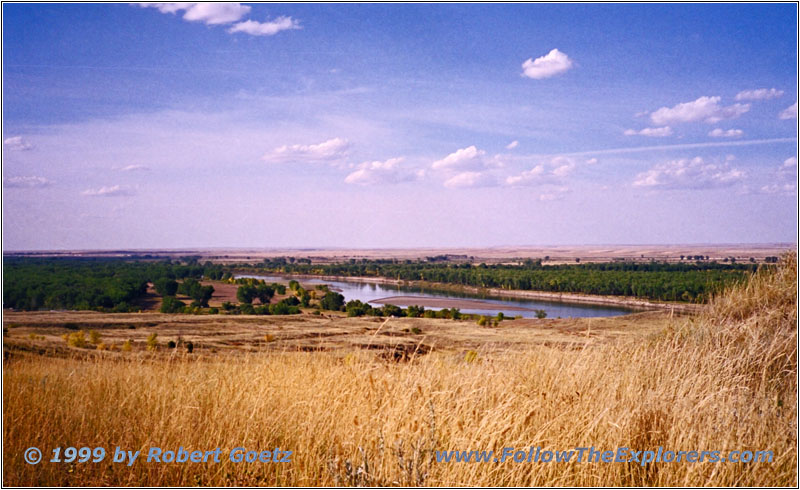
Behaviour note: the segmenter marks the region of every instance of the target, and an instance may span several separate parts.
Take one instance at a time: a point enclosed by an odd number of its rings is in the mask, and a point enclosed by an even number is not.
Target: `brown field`
[[[258,316],[130,314],[75,312],[4,313],[3,442],[3,486],[573,486],[797,486],[797,268],[794,255],[787,257],[776,272],[765,273],[715,299],[700,315],[675,317],[665,312],[650,312],[604,319],[505,320],[496,329],[453,320],[348,318],[341,315]],[[718,463],[438,463],[433,451],[526,449],[532,446],[558,451],[591,446],[602,451],[625,447],[643,451],[771,451],[772,462]],[[130,467],[115,462],[26,464],[21,456],[27,447],[39,447],[48,459],[55,447],[71,445],[147,452],[149,448],[229,451],[238,446],[260,451],[277,448],[294,451],[290,463],[189,463],[148,463],[141,458]],[[98,332],[104,348],[67,346],[61,335],[82,330]],[[131,351],[108,350],[126,340],[134,340]],[[156,332],[158,348],[146,350],[146,338]],[[193,354],[186,353],[186,342],[196,345]],[[171,339],[181,348],[166,348]]]
[[[450,255],[455,260],[467,260],[490,263],[506,262],[527,258],[538,259],[550,256],[549,264],[574,263],[577,257],[584,262],[608,262],[619,260],[650,261],[679,261],[681,255],[700,255],[709,256],[711,260],[721,260],[732,256],[738,261],[747,261],[752,257],[761,263],[766,256],[777,256],[797,248],[797,244],[779,243],[766,244],[688,245],[617,245],[577,246],[517,246],[482,248],[415,248],[393,249],[294,249],[290,248],[270,249],[214,249],[95,251],[89,250],[24,252],[18,254],[41,256],[89,256],[128,257],[148,255],[175,258],[186,256],[199,256],[201,260],[226,263],[261,261],[266,258],[284,257],[309,258],[316,262],[337,262],[352,259],[418,259],[431,256]]]

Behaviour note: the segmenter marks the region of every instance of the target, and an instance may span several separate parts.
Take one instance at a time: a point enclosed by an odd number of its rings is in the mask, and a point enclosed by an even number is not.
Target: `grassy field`
[[[340,316],[229,317],[83,313],[5,313],[3,385],[3,484],[9,486],[327,485],[644,486],[795,486],[797,482],[797,338],[796,257],[787,256],[776,273],[761,275],[715,299],[701,315],[679,318],[658,311],[608,319],[505,321],[495,329],[450,320],[345,318]],[[636,450],[773,451],[772,463],[512,463],[436,463],[433,450],[495,450],[532,447],[561,450],[592,446],[603,451],[625,446]],[[276,448],[293,451],[290,463],[191,463],[112,463],[109,456],[100,463],[49,463],[53,447],[113,447],[146,452],[150,448],[228,451],[238,446],[260,451]],[[60,336],[83,329],[99,331],[106,347],[133,340],[131,351],[69,348]],[[34,466],[24,463],[23,453],[28,446],[41,448],[46,460]],[[146,350],[146,338],[157,332],[159,349]],[[164,344],[171,339],[182,346],[171,350]],[[197,346],[191,355],[184,350],[187,341]]]

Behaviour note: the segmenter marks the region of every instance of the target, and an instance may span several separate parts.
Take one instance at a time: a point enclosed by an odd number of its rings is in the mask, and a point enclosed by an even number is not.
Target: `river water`
[[[356,281],[335,281],[312,278],[297,279],[302,285],[312,285],[325,284],[344,295],[346,301],[357,300],[377,306],[381,306],[376,300],[398,296],[407,297],[411,296],[427,298],[479,300],[483,303],[489,303],[496,306],[483,305],[479,308],[462,307],[458,309],[463,313],[468,313],[495,316],[499,311],[510,317],[518,315],[527,318],[536,318],[536,309],[543,309],[547,314],[547,318],[590,317],[608,317],[628,314],[635,311],[627,308],[613,306],[525,299],[524,298],[484,296],[473,294],[445,291],[440,291],[424,288],[368,283]],[[242,274],[235,277],[246,277],[264,280],[268,283],[276,282],[286,284],[291,277]],[[412,298],[406,301],[384,301],[397,306],[406,307],[414,303]],[[425,305],[426,309],[437,310],[441,308]]]

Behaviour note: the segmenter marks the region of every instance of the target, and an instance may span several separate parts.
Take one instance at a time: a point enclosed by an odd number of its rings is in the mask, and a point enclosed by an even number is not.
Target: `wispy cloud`
[[[7,138],[3,142],[3,144],[7,149],[15,151],[25,151],[33,149],[33,145],[26,140],[21,136],[16,136]]]
[[[41,188],[48,187],[53,184],[51,181],[43,177],[35,176],[19,176],[17,177],[11,177],[3,179],[3,187],[10,188]]]
[[[125,172],[130,172],[149,171],[150,169],[148,166],[136,164],[131,164],[133,165],[128,165],[124,167],[119,168],[118,170]]]
[[[88,189],[82,192],[82,195],[96,197],[106,197],[129,196],[136,194],[130,187],[119,185],[114,185],[112,186],[105,186],[95,189]]]
[[[584,156],[633,153],[656,151],[666,151],[718,147],[765,145],[780,143],[796,143],[796,138],[773,138],[766,139],[735,141],[727,141],[662,145],[632,147],[612,148],[566,153],[562,153],[559,155],[568,156]],[[529,157],[544,157],[553,155],[529,155]]]
[[[796,119],[797,117],[797,102],[796,102],[784,110],[779,114],[779,118],[783,120]]]
[[[771,184],[765,185],[760,188],[760,192],[764,194],[773,194],[792,195],[796,195],[796,184],[792,183],[786,183],[784,184]]]
[[[557,49],[553,49],[547,54],[535,59],[530,58],[522,64],[523,72],[523,76],[534,79],[540,79],[549,78],[563,73],[570,69],[573,65],[573,61],[564,53]]]
[[[271,21],[261,22],[250,20],[245,21],[234,24],[227,32],[234,33],[241,32],[256,36],[271,36],[285,30],[290,30],[301,29],[299,21],[285,16],[281,16]]]
[[[721,97],[717,96],[702,96],[694,101],[682,103],[676,105],[672,107],[663,107],[651,113],[650,117],[654,124],[661,125],[699,121],[703,121],[707,123],[715,123],[724,120],[734,119],[749,111],[751,105],[738,103],[730,106],[720,106]]]
[[[558,187],[554,187],[543,193],[539,194],[538,200],[543,202],[560,200],[564,198],[566,194],[570,192],[570,188],[563,186]]]
[[[505,149],[511,150],[515,148],[519,145],[519,143],[516,139],[504,147],[507,148]]]
[[[738,129],[734,129],[724,130],[720,128],[716,128],[708,133],[709,136],[719,138],[734,138],[743,136],[744,133],[743,130]]]
[[[638,131],[631,129],[624,131],[624,135],[628,136],[639,135],[647,136],[652,137],[665,137],[673,135],[673,130],[668,126],[663,127],[654,127],[656,128],[649,127]]]
[[[285,145],[276,148],[262,157],[263,160],[270,162],[317,162],[334,161],[342,159],[346,157],[351,146],[348,140],[340,138],[334,138],[317,144],[301,145],[303,144]]]
[[[783,95],[784,91],[773,88],[767,89],[763,88],[761,89],[747,90],[740,92],[736,95],[735,100],[739,101],[744,100],[767,100],[777,98]]]
[[[680,159],[657,165],[647,171],[637,175],[633,185],[639,187],[674,189],[701,189],[730,186],[741,181],[745,177],[745,173],[738,169],[730,167],[728,163],[719,164],[706,162],[700,156],[692,159]]]

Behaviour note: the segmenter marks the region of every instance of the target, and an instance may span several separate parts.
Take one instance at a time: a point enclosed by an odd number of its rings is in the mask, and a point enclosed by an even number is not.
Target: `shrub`
[[[94,330],[90,330],[89,333],[90,342],[95,345],[97,345],[102,342],[101,341],[101,337],[100,333]]]
[[[158,342],[157,339],[158,335],[154,332],[149,335],[146,342],[148,350],[153,351],[157,350],[158,346]]]
[[[126,340],[122,345],[121,350],[124,352],[131,352],[132,350],[132,341],[130,340]]]
[[[176,342],[172,340],[170,340],[169,342],[168,340],[167,346],[169,349],[173,349],[176,348]]]
[[[160,310],[161,313],[181,313],[186,305],[182,301],[178,300],[173,296],[165,296],[162,300],[162,304]]]
[[[66,334],[62,336],[68,345],[74,347],[81,348],[85,348],[87,345],[84,329],[70,334]]]

